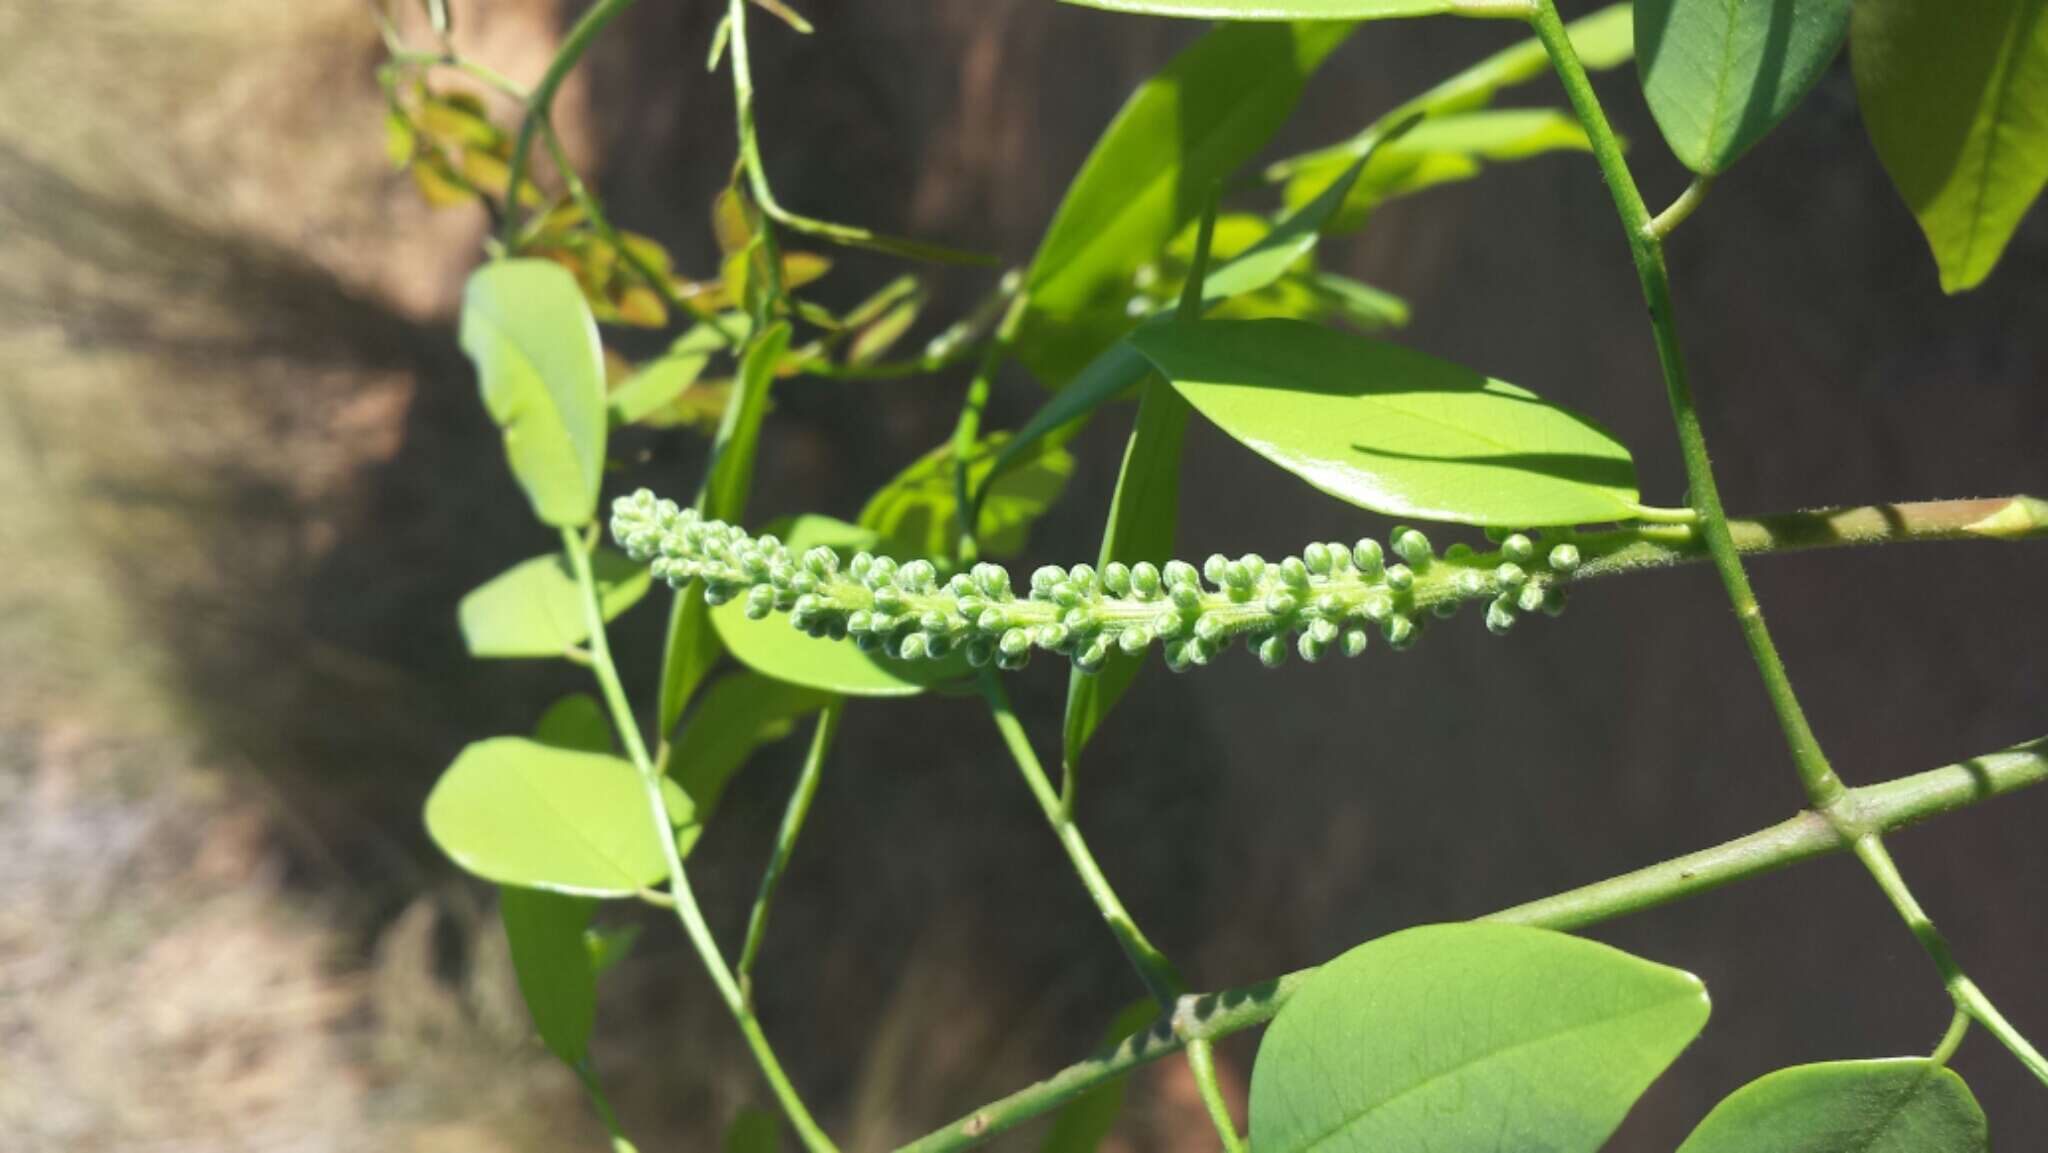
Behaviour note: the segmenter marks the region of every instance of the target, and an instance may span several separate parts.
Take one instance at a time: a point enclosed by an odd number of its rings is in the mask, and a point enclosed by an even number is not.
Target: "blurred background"
[[[486,226],[478,208],[430,209],[382,157],[378,34],[362,0],[0,0],[0,1145],[11,1150],[395,1150],[466,1153],[603,1147],[574,1082],[531,1041],[487,888],[460,876],[425,839],[419,806],[443,765],[472,737],[519,731],[582,675],[560,663],[468,662],[454,624],[461,593],[552,541],[531,523],[454,341],[454,307]],[[1564,616],[1494,639],[1468,614],[1410,653],[1266,672],[1243,654],[1184,678],[1149,668],[1086,760],[1082,821],[1126,904],[1201,989],[1253,982],[1414,922],[1469,917],[1753,830],[1797,808],[1795,779],[1713,574],[1701,567],[1599,586]],[[885,1149],[1080,1057],[1138,990],[973,701],[931,697],[851,706],[761,962],[761,1013],[799,1084],[849,1150]],[[1682,320],[1731,510],[2048,490],[2048,214],[2035,212],[1986,286],[1952,301],[1865,141],[1841,63],[1801,108],[1723,181],[1671,246]],[[792,208],[1026,259],[1078,162],[1129,91],[1199,29],[1027,0],[813,0],[814,38],[755,22],[767,164]],[[1563,153],[1395,203],[1324,260],[1412,302],[1407,343],[1525,384],[1603,421],[1635,449],[1650,502],[1679,503],[1681,474],[1632,271],[1594,165]],[[2048,550],[1986,543],[1759,561],[1754,575],[1822,739],[1852,783],[1917,771],[2048,732]],[[1718,1097],[1768,1069],[1803,1060],[1925,1052],[1949,1019],[1930,966],[1853,862],[1835,858],[1600,929],[1593,935],[1703,976],[1717,1005],[1704,1037],[1639,1105],[1613,1148],[1669,1150]],[[716,268],[707,210],[734,153],[728,82],[701,67],[719,2],[645,0],[600,39],[558,104],[567,141],[621,225],[658,237],[687,274]],[[735,1110],[768,1098],[673,925],[653,915],[639,948],[605,984],[596,1051],[623,1120],[643,1150],[713,1148]],[[1897,855],[1969,970],[2023,1030],[2048,1036],[2048,790],[1956,815],[1895,838]],[[787,385],[764,434],[754,512],[855,514],[866,493],[949,431],[965,373],[887,383]],[[1283,551],[1387,527],[1275,470],[1198,421],[1190,433],[1180,553]],[[1484,21],[1371,25],[1325,66],[1279,146],[1322,145],[1510,38]],[[761,752],[692,863],[715,930],[735,947],[803,741]],[[456,3],[458,45],[523,83],[537,79],[580,2]],[[1078,474],[1021,563],[1093,558],[1128,418],[1112,412],[1077,442]],[[1181,1062],[1140,1072],[1114,1150],[1212,1147]],[[2048,1130],[2048,1094],[1980,1033],[1957,1059],[2010,1148]],[[1625,68],[1599,82],[1655,204],[1683,188]],[[652,597],[614,630],[631,689],[650,696],[665,598]],[[650,438],[630,480],[684,493],[700,474],[700,437]],[[1012,688],[1048,756],[1057,744],[1065,668],[1041,659]],[[898,271],[887,260],[845,256],[815,294],[846,306]],[[1015,426],[1043,395],[1023,373],[1002,380],[991,427]],[[987,289],[986,275],[943,274],[931,316],[954,316]],[[1256,1037],[1223,1045],[1224,1081],[1241,1102]],[[1562,103],[1547,80],[1508,101]]]

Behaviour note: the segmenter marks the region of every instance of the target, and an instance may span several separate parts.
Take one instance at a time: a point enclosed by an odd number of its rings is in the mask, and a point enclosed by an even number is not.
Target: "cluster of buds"
[[[1241,636],[1265,665],[1279,665],[1293,651],[1312,663],[1335,651],[1353,657],[1365,651],[1374,632],[1396,650],[1412,645],[1426,619],[1452,616],[1465,602],[1485,602],[1487,628],[1505,634],[1523,614],[1562,611],[1565,583],[1582,558],[1569,540],[1543,549],[1526,533],[1508,535],[1486,554],[1458,544],[1438,555],[1420,530],[1397,528],[1387,549],[1377,541],[1315,543],[1273,564],[1258,556],[1210,556],[1200,569],[1183,562],[1040,567],[1020,596],[1003,567],[985,562],[946,577],[927,559],[902,562],[861,551],[845,561],[831,548],[816,547],[797,555],[771,534],[757,537],[642,490],[615,502],[610,530],[622,548],[676,588],[697,582],[712,605],[743,599],[750,618],[780,613],[809,635],[851,640],[863,649],[903,660],[938,659],[962,650],[972,665],[1022,668],[1035,648],[1064,654],[1083,672],[1096,673],[1115,651],[1135,656],[1157,642],[1174,670],[1208,664]]]

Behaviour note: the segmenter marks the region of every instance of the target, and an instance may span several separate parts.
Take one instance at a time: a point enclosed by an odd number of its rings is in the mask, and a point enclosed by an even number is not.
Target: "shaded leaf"
[[[1723,171],[1795,107],[1833,60],[1848,30],[1850,0],[1637,0],[1635,31],[1637,64],[1645,97],[1666,140],[1680,161],[1697,173],[1712,175]]]
[[[585,1059],[595,1018],[596,974],[583,936],[596,905],[590,899],[508,885],[501,886],[499,912],[508,940],[518,986],[544,1045],[561,1061],[573,1067]]]
[[[1434,1153],[1489,1153],[1504,1149],[1541,1149],[1549,1153],[1596,1153],[1643,1091],[1695,1037],[1708,1017],[1708,1000],[1697,978],[1593,942],[1540,929],[1490,924],[1423,926],[1369,942],[1325,965],[1286,1003],[1261,1042],[1250,1090],[1251,1143],[1261,1153],[1370,1153],[1427,1148]]]
[[[1977,286],[1997,264],[2018,224],[2048,183],[2048,3],[2044,0],[1860,0],[1853,9],[1851,58],[1864,124],[1891,179],[1918,220],[1937,262],[1943,290],[1953,295]]]
[[[457,606],[458,622],[469,654],[479,658],[521,658],[558,657],[589,638],[581,593],[566,557],[555,552],[521,562],[465,595]],[[591,564],[603,617],[608,622],[632,608],[646,593],[652,581],[647,568],[611,548],[602,546],[592,552]]]
[[[860,512],[859,523],[880,533],[877,551],[902,559],[950,557],[957,553],[960,532],[955,458],[950,443],[925,454],[877,492]],[[1003,475],[987,484],[974,522],[981,553],[989,558],[1013,555],[1024,547],[1029,526],[1056,501],[1073,471],[1074,460],[1055,439],[1041,439],[1009,465]],[[991,473],[1010,435],[998,431],[976,445],[966,463],[969,492],[978,491]]]
[[[1746,1085],[1720,1103],[1681,1146],[1679,1153],[1984,1153],[1990,1148],[1987,1120],[1964,1081],[1952,1071],[1923,1058],[1816,1063],[1779,1070]]]
[[[759,745],[788,735],[796,718],[824,707],[831,699],[827,693],[744,671],[720,678],[706,693],[681,728],[668,763],[668,772],[691,802],[691,819],[683,823],[681,846],[686,854],[714,814],[727,783]]]
[[[617,757],[559,749],[521,738],[501,737],[471,743],[444,772],[426,802],[425,817],[429,833],[442,851],[468,872],[497,883],[599,897],[629,896],[667,876],[663,850],[655,832],[637,770]]]
[[[1589,421],[1511,385],[1402,347],[1286,319],[1146,326],[1130,339],[1198,410],[1236,440],[1333,496],[1381,513],[1471,524],[1526,528],[1632,518],[1637,498],[1632,462],[1626,449]]]
[[[577,751],[609,753],[614,750],[613,734],[608,716],[599,701],[588,693],[573,693],[558,699],[545,711],[535,727],[534,737],[536,741],[553,747]]]
[[[576,280],[557,264],[542,260],[506,260],[489,264],[473,273],[465,289],[460,331],[461,346],[477,367],[485,407],[501,429],[510,466],[541,521],[559,527],[582,526],[594,516],[604,461],[606,436],[604,367],[596,326]]]

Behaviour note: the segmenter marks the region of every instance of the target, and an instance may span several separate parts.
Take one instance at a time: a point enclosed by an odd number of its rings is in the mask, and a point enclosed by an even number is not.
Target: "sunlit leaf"
[[[556,552],[523,561],[465,595],[458,605],[458,621],[469,655],[481,658],[523,658],[556,657],[589,638],[580,589],[565,557]],[[592,553],[591,566],[604,619],[610,621],[628,610],[644,596],[651,584],[648,569],[615,550],[601,547]]]
[[[1637,0],[1635,25],[1636,57],[1645,97],[1666,140],[1680,161],[1696,172],[1709,175],[1722,172],[1797,105],[1835,57],[1847,33],[1850,0]]]
[[[540,520],[551,525],[570,527],[585,525],[594,515],[604,462],[606,435],[604,367],[596,326],[576,280],[558,265],[542,260],[505,260],[486,265],[473,273],[465,290],[460,333],[461,346],[477,367],[485,407],[501,429],[510,466]]]
[[[1679,1149],[1679,1153],[1984,1153],[1990,1149],[1987,1120],[1964,1081],[1953,1071],[1922,1058],[1817,1063],[1778,1070],[1741,1088],[1716,1106]]]
[[[1257,320],[1145,326],[1130,339],[1201,413],[1237,441],[1331,495],[1381,513],[1469,524],[1528,527],[1632,518],[1638,496],[1628,451],[1596,425],[1515,386],[1402,347],[1297,321]]]
[[[426,802],[425,817],[429,833],[445,854],[470,873],[497,883],[599,897],[628,896],[666,876],[664,853],[651,818],[644,789],[634,766],[612,756],[563,750],[521,738],[501,737],[471,743],[444,772]]]
[[[1708,999],[1697,978],[1594,942],[1538,929],[1501,924],[1428,925],[1369,942],[1323,966],[1288,1000],[1261,1041],[1250,1088],[1251,1144],[1260,1153],[1383,1153],[1393,1150],[1469,1153],[1540,1149],[1548,1153],[1597,1153],[1643,1091],[1695,1037],[1708,1017]]]
[[[747,618],[742,601],[734,601],[710,610],[710,619],[725,647],[739,663],[776,680],[821,691],[856,697],[894,697],[915,695],[934,685],[963,678],[970,672],[963,650],[943,660],[903,661],[862,651],[851,641],[812,637],[791,626],[787,617],[778,615],[756,621]]]
[[[2048,0],[1857,0],[1852,18],[1851,59],[1864,123],[1887,172],[1919,222],[1935,257],[1944,291],[1955,294],[1977,286],[1997,264],[2018,225],[2048,183]]]

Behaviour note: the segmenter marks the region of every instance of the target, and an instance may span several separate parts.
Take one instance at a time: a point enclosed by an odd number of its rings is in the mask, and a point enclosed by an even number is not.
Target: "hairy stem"
[[[1644,911],[1852,847],[1855,842],[1822,815],[1808,810],[1780,824],[1720,845],[1480,918],[1484,920],[1570,931]],[[900,1153],[939,1153],[967,1148],[1057,1107],[1090,1088],[1184,1048],[1189,1041],[1218,1039],[1267,1022],[1316,971],[1311,968],[1248,986],[1178,999],[1167,1017],[1104,1055],[1084,1060],[901,1148]],[[1847,801],[1869,829],[1887,832],[2048,781],[2048,736],[2009,749],[1900,779],[1850,790]]]
[[[612,659],[587,547],[574,529],[563,528],[562,541],[578,586],[590,639],[591,667],[628,755],[640,776],[650,816],[664,853],[676,915],[722,999],[731,1012],[762,1073],[807,1150],[813,1153],[835,1153],[835,1146],[816,1123],[784,1071],[716,944],[691,888],[661,794],[661,777],[651,760]]]
[[[772,853],[751,912],[737,975],[742,992],[751,1000],[751,973],[765,933],[770,907],[793,852],[820,782],[823,765],[834,739],[844,706],[844,698],[835,698],[820,713],[806,759],[787,806]]]

